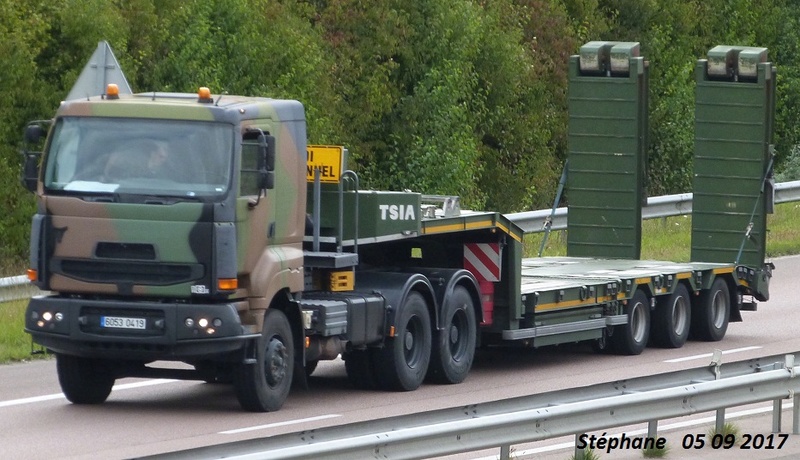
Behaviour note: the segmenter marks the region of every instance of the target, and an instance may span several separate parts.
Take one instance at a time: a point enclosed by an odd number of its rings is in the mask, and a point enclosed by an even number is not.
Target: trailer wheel
[[[108,397],[113,387],[115,380],[113,369],[102,360],[61,354],[56,354],[56,363],[58,379],[63,393],[69,401],[75,404],[99,404],[104,402]]]
[[[383,348],[376,350],[376,377],[380,386],[388,390],[405,391],[414,390],[420,386],[426,375],[430,361],[432,341],[431,322],[426,301],[420,293],[411,290],[399,311],[396,320],[395,336],[387,339]]]
[[[691,333],[692,337],[705,341],[720,341],[725,335],[728,327],[731,303],[730,300],[730,292],[726,282],[721,278],[716,278],[709,290],[702,293],[699,299],[698,303],[693,311]]]
[[[689,335],[691,320],[691,299],[687,288],[680,283],[672,294],[658,299],[651,326],[651,335],[654,345],[666,348],[679,348],[684,345]]]
[[[456,286],[443,313],[444,329],[435,331],[428,377],[433,383],[454,384],[462,382],[466,377],[472,365],[475,353],[477,331],[475,313],[473,300],[466,288],[462,286]]]
[[[624,310],[628,318],[628,322],[624,325],[618,326],[611,338],[615,350],[618,354],[631,355],[638,355],[643,351],[647,344],[649,338],[650,328],[650,306],[647,295],[641,290],[637,289],[633,296],[626,304]]]
[[[373,368],[373,362],[372,355],[375,351],[371,349],[365,349],[363,350],[354,350],[344,353],[342,357],[344,361],[348,380],[355,388],[365,390],[373,390],[378,387],[375,376],[375,372]]]
[[[264,324],[261,337],[257,340],[256,362],[252,364],[239,364],[235,372],[234,385],[237,397],[243,409],[253,412],[275,411],[281,408],[287,397],[292,383],[294,364],[294,344],[290,325],[286,316],[283,312],[272,308],[267,310],[264,319]]]

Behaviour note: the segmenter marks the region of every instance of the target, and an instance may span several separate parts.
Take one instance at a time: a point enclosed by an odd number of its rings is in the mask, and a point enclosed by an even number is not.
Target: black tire
[[[473,300],[466,288],[457,285],[447,301],[447,305],[442,313],[443,329],[434,331],[432,353],[427,378],[434,383],[449,384],[455,384],[463,381],[471,368],[475,354],[477,327]]]
[[[69,401],[75,404],[99,404],[105,402],[112,390],[115,380],[113,369],[108,363],[100,359],[85,358],[68,355],[56,354],[56,362],[58,379],[63,393]]]
[[[699,298],[698,302],[693,310],[691,333],[692,337],[704,341],[720,341],[725,335],[728,327],[731,307],[731,298],[730,291],[727,284],[723,278],[716,278],[709,290],[703,292]]]
[[[615,352],[619,354],[628,355],[639,355],[645,348],[649,339],[650,327],[650,303],[648,297],[641,289],[637,289],[633,296],[625,306],[624,311],[628,318],[628,322],[624,325],[616,326],[614,333],[610,338]]]
[[[295,351],[291,327],[285,314],[277,309],[269,308],[265,314],[262,335],[257,341],[256,358],[256,364],[239,364],[234,375],[234,386],[237,397],[243,409],[253,412],[266,412],[279,410],[287,398],[291,387],[293,376]]]
[[[395,323],[395,337],[387,338],[383,348],[375,350],[375,357],[374,361],[377,381],[381,388],[388,390],[401,391],[411,391],[417,389],[421,384],[426,376],[430,360],[432,343],[431,322],[426,300],[419,292],[410,291],[398,313]]]
[[[655,346],[666,348],[679,348],[683,346],[688,338],[690,330],[692,312],[691,305],[691,298],[688,290],[683,284],[679,284],[671,295],[662,297],[658,299],[651,323],[651,338]]]
[[[345,363],[345,369],[347,374],[348,380],[355,388],[365,390],[372,390],[377,389],[378,385],[375,376],[372,354],[376,351],[372,349],[366,349],[364,350],[354,350],[343,354],[343,359]]]

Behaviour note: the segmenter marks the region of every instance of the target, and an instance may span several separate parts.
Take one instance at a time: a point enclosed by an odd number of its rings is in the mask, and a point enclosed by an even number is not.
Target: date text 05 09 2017
[[[701,449],[708,446],[714,449],[769,450],[782,448],[788,438],[787,433],[755,434],[744,433],[738,437],[732,433],[726,434],[701,434],[688,434],[683,437],[681,447],[686,450],[693,449]],[[660,437],[630,437],[624,433],[620,436],[609,436],[604,432],[601,436],[584,434],[579,436],[576,448],[581,449],[594,449],[608,453],[615,450],[623,450],[662,449],[666,448],[666,438]]]
[[[698,434],[689,434],[685,435],[682,441],[682,449],[701,449],[709,445],[713,449],[731,449],[736,448],[744,450],[764,450],[781,449],[784,445],[789,435],[785,433],[755,434],[746,433],[739,435],[738,440],[736,435],[732,433],[722,434],[721,433],[708,435],[702,433]]]

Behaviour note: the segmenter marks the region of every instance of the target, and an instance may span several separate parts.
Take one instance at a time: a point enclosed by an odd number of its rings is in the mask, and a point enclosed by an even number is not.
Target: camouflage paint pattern
[[[38,256],[47,266],[47,288],[55,291],[174,298],[199,297],[191,292],[193,285],[201,284],[210,287],[213,280],[214,222],[236,222],[236,256],[240,289],[228,298],[251,298],[251,307],[259,309],[267,308],[272,297],[282,290],[297,292],[303,288],[303,260],[302,243],[305,221],[305,171],[306,149],[304,112],[300,102],[235,96],[222,96],[213,103],[201,102],[192,94],[150,93],[111,99],[98,97],[63,103],[56,116],[117,118],[124,128],[125,118],[141,118],[227,122],[236,133],[233,152],[219,152],[220,156],[233,154],[234,177],[227,195],[212,203],[179,202],[171,204],[149,204],[88,201],[76,196],[46,194],[41,180],[38,187],[39,213],[45,215],[43,236],[47,253]],[[238,196],[241,161],[241,136],[250,128],[259,128],[276,137],[275,187],[259,199],[254,196]],[[96,264],[99,279],[104,275],[102,268],[117,270],[140,263],[144,270],[163,264],[193,268],[193,276],[200,272],[200,278],[171,283],[125,282],[96,282],[91,277],[65,274],[60,261]],[[131,245],[152,248],[153,258],[138,260],[105,260],[98,256],[98,243],[127,247]]]

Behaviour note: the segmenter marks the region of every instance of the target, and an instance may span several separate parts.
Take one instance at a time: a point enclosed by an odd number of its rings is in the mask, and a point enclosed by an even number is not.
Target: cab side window
[[[242,148],[241,175],[240,196],[258,195],[260,191],[259,186],[258,153],[258,132],[246,132],[243,137]]]

